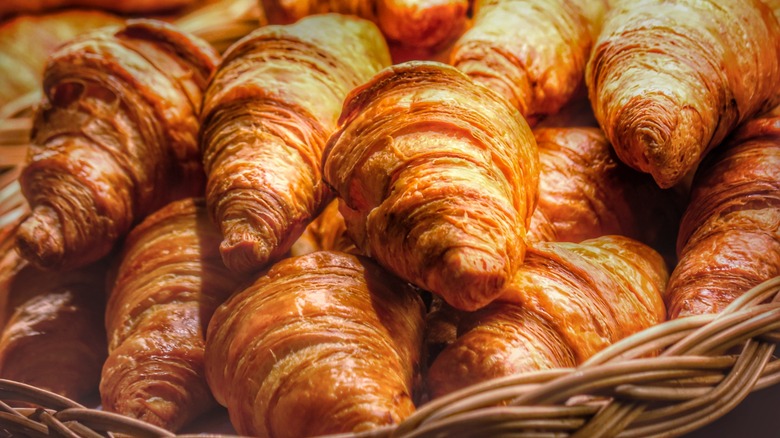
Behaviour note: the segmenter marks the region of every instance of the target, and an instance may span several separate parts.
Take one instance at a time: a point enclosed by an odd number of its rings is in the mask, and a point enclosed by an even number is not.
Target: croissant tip
[[[220,253],[226,267],[234,273],[245,274],[258,271],[261,269],[270,261],[272,249],[268,244],[261,239],[247,238],[230,234],[226,234],[224,239],[220,245]]]
[[[47,206],[41,205],[35,207],[30,215],[22,223],[17,231],[16,242],[17,249],[22,256],[36,266],[43,268],[50,268],[59,266],[62,260],[64,251],[64,239],[62,227],[59,217],[53,209]]]
[[[442,289],[445,300],[452,306],[464,311],[474,311],[488,304],[499,294],[501,289],[508,279],[508,263],[500,257],[492,253],[471,247],[458,247],[448,250],[443,259],[444,263],[443,273],[440,277],[444,283]]]

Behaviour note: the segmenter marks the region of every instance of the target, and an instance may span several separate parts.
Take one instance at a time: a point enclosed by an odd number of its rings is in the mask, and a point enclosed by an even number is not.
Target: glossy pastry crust
[[[212,216],[224,235],[221,250],[225,264],[235,272],[255,272],[283,256],[329,199],[330,194],[321,181],[322,152],[328,138],[336,128],[343,101],[349,91],[391,63],[387,46],[375,25],[367,20],[333,14],[305,18],[294,25],[261,27],[229,49],[205,96],[201,141],[204,165],[208,175],[207,200]]]
[[[291,24],[307,16],[328,13],[335,13],[360,17],[375,22],[387,39],[407,47],[426,49],[434,49],[447,44],[463,32],[467,23],[468,0],[294,0],[260,0],[270,24]]]
[[[299,256],[318,251],[340,251],[359,255],[360,252],[349,237],[346,230],[346,224],[343,217],[339,211],[338,200],[332,200],[323,210],[306,228],[303,233],[290,249],[290,256]]]
[[[538,153],[533,135],[519,113],[496,94],[475,83],[453,67],[433,62],[407,62],[384,70],[363,86],[353,91],[345,103],[338,132],[331,137],[324,157],[324,179],[341,198],[340,210],[347,224],[347,231],[359,249],[404,279],[442,296],[449,304],[464,310],[474,310],[493,300],[523,260],[524,238],[536,202],[539,172]]]
[[[621,235],[642,241],[670,258],[674,255],[675,237],[684,206],[684,198],[679,190],[661,190],[650,176],[636,171],[620,162],[600,128],[537,128],[534,133],[539,148],[541,168],[538,206],[533,215],[529,235],[530,240],[577,242],[609,234]]]
[[[664,321],[665,309],[662,296],[668,277],[666,266],[660,255],[646,245],[622,236],[605,236],[578,244],[542,242],[529,247],[525,261],[499,299],[478,312],[463,315],[458,328],[458,338],[440,354],[429,370],[427,384],[432,397],[437,397],[466,386],[500,376],[549,368],[575,366],[611,344],[629,335]]]
[[[390,274],[367,258],[336,252],[318,252],[283,260],[245,289],[234,295],[216,311],[208,329],[206,364],[208,382],[217,400],[228,408],[232,424],[240,434],[262,437],[299,437],[335,433],[358,432],[398,423],[414,411],[412,400],[413,384],[419,369],[424,307],[417,290]]]
[[[196,143],[201,92],[217,62],[217,54],[203,42],[180,32],[170,25],[155,20],[130,20],[123,28],[99,30],[70,41],[53,55],[48,64],[43,81],[44,97],[35,116],[27,162],[20,179],[23,192],[32,207],[32,214],[20,227],[17,242],[22,255],[40,268],[66,269],[81,266],[105,256],[119,239],[139,220],[171,200],[202,192],[203,172]]]
[[[744,125],[723,145],[709,154],[698,170],[692,186],[690,203],[683,217],[678,238],[678,249],[680,260],[672,275],[666,297],[670,318],[694,314],[717,313],[739,296],[754,286],[780,274],[780,117],[754,119]]]
[[[661,187],[672,187],[693,170],[707,151],[720,143],[738,124],[776,105],[780,96],[776,86],[780,79],[780,25],[769,8],[758,0],[684,0],[671,2],[654,0],[617,0],[607,17],[587,67],[586,78],[596,117],[621,160],[635,168],[651,174]]]
[[[83,401],[97,391],[101,367],[106,356],[106,340],[102,317],[105,306],[105,282],[106,264],[102,262],[80,269],[56,274],[39,270],[18,255],[14,249],[14,234],[19,224],[18,220],[3,227],[0,231],[0,377],[25,383],[60,394],[77,401]]]
[[[556,113],[571,98],[582,80],[587,60],[606,7],[607,0],[476,0],[473,25],[457,42],[451,54],[450,63],[480,83],[502,95],[526,117],[531,124],[544,117]]]
[[[213,312],[237,286],[241,278],[229,272],[222,263],[218,248],[221,237],[217,228],[211,223],[203,200],[189,198],[171,203],[148,217],[129,234],[122,250],[105,315],[108,337],[109,355],[103,367],[100,388],[103,409],[135,418],[175,431],[215,405],[205,380],[204,367],[205,330]]]

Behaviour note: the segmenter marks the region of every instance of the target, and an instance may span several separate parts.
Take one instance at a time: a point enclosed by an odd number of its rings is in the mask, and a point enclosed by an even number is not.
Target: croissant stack
[[[713,151],[700,166],[693,181],[689,204],[681,222],[678,240],[679,263],[672,274],[666,298],[670,318],[696,314],[719,312],[737,297],[760,283],[780,274],[780,117],[752,119],[737,131],[725,145]]]
[[[356,16],[375,22],[383,33],[389,40],[411,48],[434,50],[448,44],[464,31],[467,23],[468,0],[260,0],[269,22],[273,24],[291,24],[307,16],[326,13],[336,13]]]
[[[456,43],[451,54],[450,63],[477,81],[502,95],[525,116],[531,124],[558,111],[572,96],[582,80],[588,56],[607,6],[607,0],[478,0],[475,5],[474,25]]]
[[[105,263],[100,262],[84,268],[56,274],[42,272],[20,257],[14,250],[14,234],[20,222],[16,221],[1,228],[0,233],[0,378],[11,379],[51,391],[75,400],[83,401],[97,390],[101,367],[106,356],[106,342],[105,331],[101,321],[105,305]]]
[[[239,434],[261,437],[301,437],[335,433],[358,432],[398,423],[414,411],[412,400],[413,385],[419,365],[422,339],[424,306],[417,290],[365,258],[344,253],[323,251],[283,260],[245,289],[235,294],[215,312],[208,329],[206,364],[208,382],[217,400],[228,408],[232,423]]]
[[[675,237],[684,206],[682,194],[677,191],[660,189],[649,175],[634,171],[618,160],[601,130],[597,128],[537,128],[534,133],[540,154],[541,171],[539,203],[533,215],[529,232],[529,240],[579,242],[588,239],[611,234],[624,236],[639,240],[670,257],[674,255]]]
[[[32,207],[32,214],[19,228],[17,243],[22,255],[38,267],[60,269],[83,266],[107,254],[118,240],[140,219],[173,199],[202,192],[203,172],[196,143],[201,92],[217,62],[217,54],[201,41],[188,36],[161,22],[150,20],[130,20],[125,27],[100,30],[70,41],[51,57],[44,75],[43,89],[45,94],[35,118],[27,164],[20,177],[23,192]]]
[[[458,338],[441,353],[432,364],[428,374],[428,385],[432,397],[438,397],[463,387],[497,377],[549,368],[575,366],[609,345],[629,335],[664,321],[665,311],[662,295],[668,278],[666,266],[659,254],[640,242],[620,236],[604,236],[577,244],[542,242],[529,247],[525,261],[499,299],[477,312],[461,314],[458,329]]]
[[[738,124],[776,105],[780,97],[776,85],[780,80],[780,26],[769,8],[757,0],[683,0],[674,2],[655,0],[617,0],[607,17],[587,67],[586,78],[595,115],[621,160],[635,168],[651,174],[661,187],[672,187],[693,170],[707,151],[721,142]]]
[[[536,201],[539,175],[538,153],[533,135],[520,114],[498,95],[472,81],[453,67],[433,62],[409,62],[386,69],[349,95],[342,113],[340,130],[331,137],[324,158],[324,179],[337,192],[348,232],[358,249],[406,280],[441,296],[452,305],[465,311],[484,306],[496,297],[522,261],[525,247],[524,238]]]
[[[204,367],[205,330],[213,312],[237,286],[241,278],[230,273],[222,263],[218,248],[221,237],[218,230],[210,221],[203,200],[188,198],[170,204],[149,216],[129,234],[124,244],[105,315],[109,349],[109,356],[103,367],[100,388],[103,409],[136,418],[175,431],[215,405],[205,380]]]
[[[220,225],[224,238],[220,248],[226,265],[235,272],[258,271],[270,261],[281,258],[329,199],[329,191],[321,182],[322,151],[329,136],[335,130],[342,103],[349,90],[366,81],[376,72],[390,63],[387,47],[375,24],[358,18],[329,14],[305,18],[294,25],[262,27],[229,49],[205,96],[201,142],[208,179],[207,200],[213,219]]]

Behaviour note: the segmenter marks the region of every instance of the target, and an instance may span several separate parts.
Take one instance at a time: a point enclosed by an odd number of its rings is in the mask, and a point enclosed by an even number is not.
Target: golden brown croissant
[[[675,237],[684,205],[682,195],[677,191],[660,189],[649,175],[637,172],[620,162],[600,129],[596,128],[537,128],[534,133],[539,148],[541,168],[538,206],[533,215],[528,238],[535,240],[579,242],[583,240],[610,234],[627,236],[641,241],[651,246],[665,255],[674,255]]]
[[[404,279],[441,296],[451,305],[464,310],[472,310],[484,306],[492,300],[522,262],[525,247],[524,238],[536,202],[539,172],[538,152],[532,133],[520,114],[498,95],[475,83],[453,67],[433,62],[409,62],[386,69],[347,97],[340,121],[341,128],[330,140],[324,156],[324,178],[341,199],[340,209],[347,225],[347,231],[359,249]]]
[[[4,226],[0,231],[0,329],[0,378],[15,380],[52,391],[78,401],[83,401],[97,391],[101,367],[106,356],[106,339],[102,319],[105,306],[105,283],[106,264],[102,261],[87,267],[63,273],[44,272],[32,266],[14,251],[14,236],[19,220]]]
[[[303,233],[293,245],[290,251],[290,256],[299,256],[318,251],[338,251],[356,254],[360,253],[347,234],[346,229],[346,224],[343,217],[338,210],[338,200],[333,200],[322,211],[306,228]]]
[[[326,141],[335,128],[344,98],[351,89],[366,81],[376,72],[390,63],[388,48],[374,23],[354,17],[328,14],[306,18],[293,25],[262,27],[229,49],[205,96],[201,142],[205,169],[208,175],[207,200],[212,216],[225,236],[220,249],[226,265],[235,272],[254,272],[285,254],[304,229],[329,199],[330,194],[321,181],[321,160]]]
[[[36,115],[27,163],[20,178],[23,191],[32,208],[32,215],[20,226],[17,242],[22,255],[39,267],[65,269],[84,265],[105,256],[114,245],[137,221],[171,200],[202,192],[203,172],[196,141],[201,92],[217,62],[217,54],[201,41],[180,32],[168,25],[154,20],[131,20],[125,27],[94,32],[71,41],[56,52],[50,60],[44,76],[44,98]]]
[[[452,52],[450,62],[475,80],[502,95],[526,117],[532,124],[548,115],[556,113],[572,96],[582,80],[589,53],[606,6],[606,0],[482,0],[475,3],[474,25],[457,42]]]
[[[428,372],[428,388],[434,398],[469,385],[500,376],[549,368],[574,366],[618,340],[664,321],[665,311],[662,296],[668,275],[663,259],[650,247],[628,238],[617,236],[603,236],[580,244],[543,242],[529,248],[525,261],[499,299],[483,309],[462,316],[458,329],[459,337],[438,356]]]
[[[617,0],[607,17],[587,67],[586,78],[596,117],[621,160],[635,168],[651,174],[661,187],[672,187],[693,170],[707,151],[718,144],[741,122],[776,105],[780,97],[776,86],[780,79],[780,26],[770,9],[757,0],[683,0],[672,2],[653,0]]]
[[[281,261],[244,290],[236,293],[216,311],[209,326],[206,348],[206,369],[209,385],[218,401],[228,408],[232,424],[239,433],[261,437],[301,437],[332,433],[365,431],[379,426],[396,424],[413,412],[412,391],[419,365],[422,338],[424,306],[417,290],[390,274],[367,258],[336,252],[322,251]]]
[[[62,8],[90,8],[107,10],[115,12],[136,14],[169,11],[192,4],[196,0],[3,0],[0,4],[0,17],[11,14],[26,13],[39,13]]]
[[[273,24],[290,24],[306,16],[327,13],[336,13],[361,17],[375,22],[387,38],[404,46],[425,49],[432,49],[443,46],[450,42],[464,31],[467,21],[468,0],[289,0],[260,0],[269,22]]]
[[[753,286],[780,274],[780,117],[751,120],[736,132],[726,144],[712,151],[699,167],[692,186],[689,205],[683,217],[678,238],[678,253],[681,260],[673,272],[665,297],[670,319],[691,314],[716,313]]]
[[[171,203],[149,216],[129,234],[124,244],[105,315],[109,346],[109,356],[103,367],[100,388],[103,409],[136,418],[175,431],[215,405],[205,379],[204,364],[205,330],[213,312],[237,286],[240,278],[230,273],[222,263],[218,248],[222,236],[210,220],[203,200],[189,198]]]
[[[67,10],[44,15],[27,15],[8,20],[0,25],[0,75],[3,79],[0,83],[0,107],[28,93],[41,90],[40,81],[47,59],[60,45],[82,33],[101,27],[112,25],[118,25],[122,22],[118,17],[98,11],[80,10]]]

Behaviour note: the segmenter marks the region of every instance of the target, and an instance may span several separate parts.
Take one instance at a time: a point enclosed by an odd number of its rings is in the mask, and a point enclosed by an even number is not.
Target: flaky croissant
[[[545,242],[529,247],[525,262],[499,299],[477,312],[462,314],[458,328],[458,338],[439,355],[428,372],[428,388],[433,398],[479,382],[512,374],[557,367],[570,367],[582,362],[597,352],[620,339],[664,321],[665,311],[662,295],[668,278],[666,266],[661,256],[649,247],[631,239],[618,236],[605,236],[578,244]]]
[[[105,306],[105,285],[106,263],[102,261],[87,267],[63,273],[49,273],[41,271],[19,256],[14,250],[14,234],[19,221],[0,227],[0,378],[23,382],[83,402],[97,391],[101,367],[106,356],[106,339],[102,319]]]
[[[218,229],[210,222],[204,200],[189,198],[171,203],[149,216],[129,234],[123,246],[105,314],[109,351],[102,373],[100,388],[103,409],[135,418],[175,431],[215,405],[205,379],[204,364],[205,330],[213,312],[237,286],[241,278],[231,274],[223,264],[218,249],[221,236]]]
[[[82,266],[103,257],[137,221],[171,200],[203,192],[203,172],[196,143],[201,92],[217,62],[217,54],[201,41],[180,32],[168,25],[154,20],[131,20],[124,27],[96,31],[73,40],[56,52],[49,61],[44,77],[44,97],[35,118],[27,163],[20,177],[23,192],[32,207],[32,214],[19,228],[17,243],[22,255],[38,267],[64,269]]]
[[[240,434],[262,437],[302,437],[333,433],[366,431],[384,425],[396,424],[413,412],[412,391],[419,365],[422,338],[424,306],[417,290],[390,274],[367,258],[336,252],[323,251],[283,260],[245,289],[235,294],[216,311],[209,325],[206,349],[206,367],[208,382],[217,400],[228,408],[232,424]]]
[[[539,148],[541,168],[538,206],[533,215],[528,237],[533,240],[579,242],[583,240],[610,234],[627,236],[644,242],[660,252],[673,258],[676,233],[684,207],[683,196],[677,191],[660,189],[650,176],[633,170],[618,160],[601,130],[597,128],[538,128],[533,131]]]
[[[656,0],[617,0],[606,19],[586,70],[586,80],[596,117],[621,160],[635,168],[651,174],[661,187],[670,187],[678,183],[695,168],[706,152],[718,144],[741,122],[776,105],[780,97],[776,86],[780,79],[780,26],[769,8],[757,0],[683,0],[671,2]]]
[[[520,114],[498,95],[475,83],[453,67],[433,62],[409,62],[386,69],[366,84],[352,92],[345,103],[338,132],[331,137],[324,158],[324,178],[340,197],[340,209],[347,225],[347,232],[360,250],[403,278],[444,298],[450,304],[465,311],[483,307],[492,300],[522,262],[525,247],[524,238],[536,202],[539,173],[538,152],[533,135]]]
[[[306,16],[325,13],[337,13],[347,15],[353,15],[376,22],[381,31],[390,41],[397,42],[404,46],[422,49],[431,49],[445,45],[461,34],[465,30],[469,0],[295,0],[260,0],[269,22],[273,24],[290,24]]]
[[[343,101],[348,92],[390,63],[387,46],[375,25],[359,18],[329,14],[305,18],[294,25],[262,27],[230,48],[205,95],[201,141],[204,165],[208,175],[207,202],[213,218],[225,237],[220,247],[225,265],[237,272],[258,271],[270,261],[277,260],[287,251],[329,199],[330,193],[321,182],[321,160],[326,141],[335,129]]]
[[[0,107],[25,94],[40,90],[41,86],[40,81],[47,59],[60,45],[82,33],[101,27],[121,24],[122,20],[116,16],[103,12],[87,10],[66,10],[43,15],[23,15],[6,21],[0,25],[0,75],[3,79],[0,83]]]
[[[582,80],[589,53],[606,7],[606,0],[478,0],[475,4],[474,24],[456,43],[450,56],[450,63],[464,72],[478,82],[499,93],[515,106],[532,124],[548,115],[556,113],[572,96]]]
[[[780,274],[780,117],[753,119],[742,126],[727,143],[711,152],[698,169],[692,185],[689,205],[683,217],[677,242],[680,261],[673,271],[665,298],[670,318],[703,313],[717,313],[739,296],[754,286]]]

